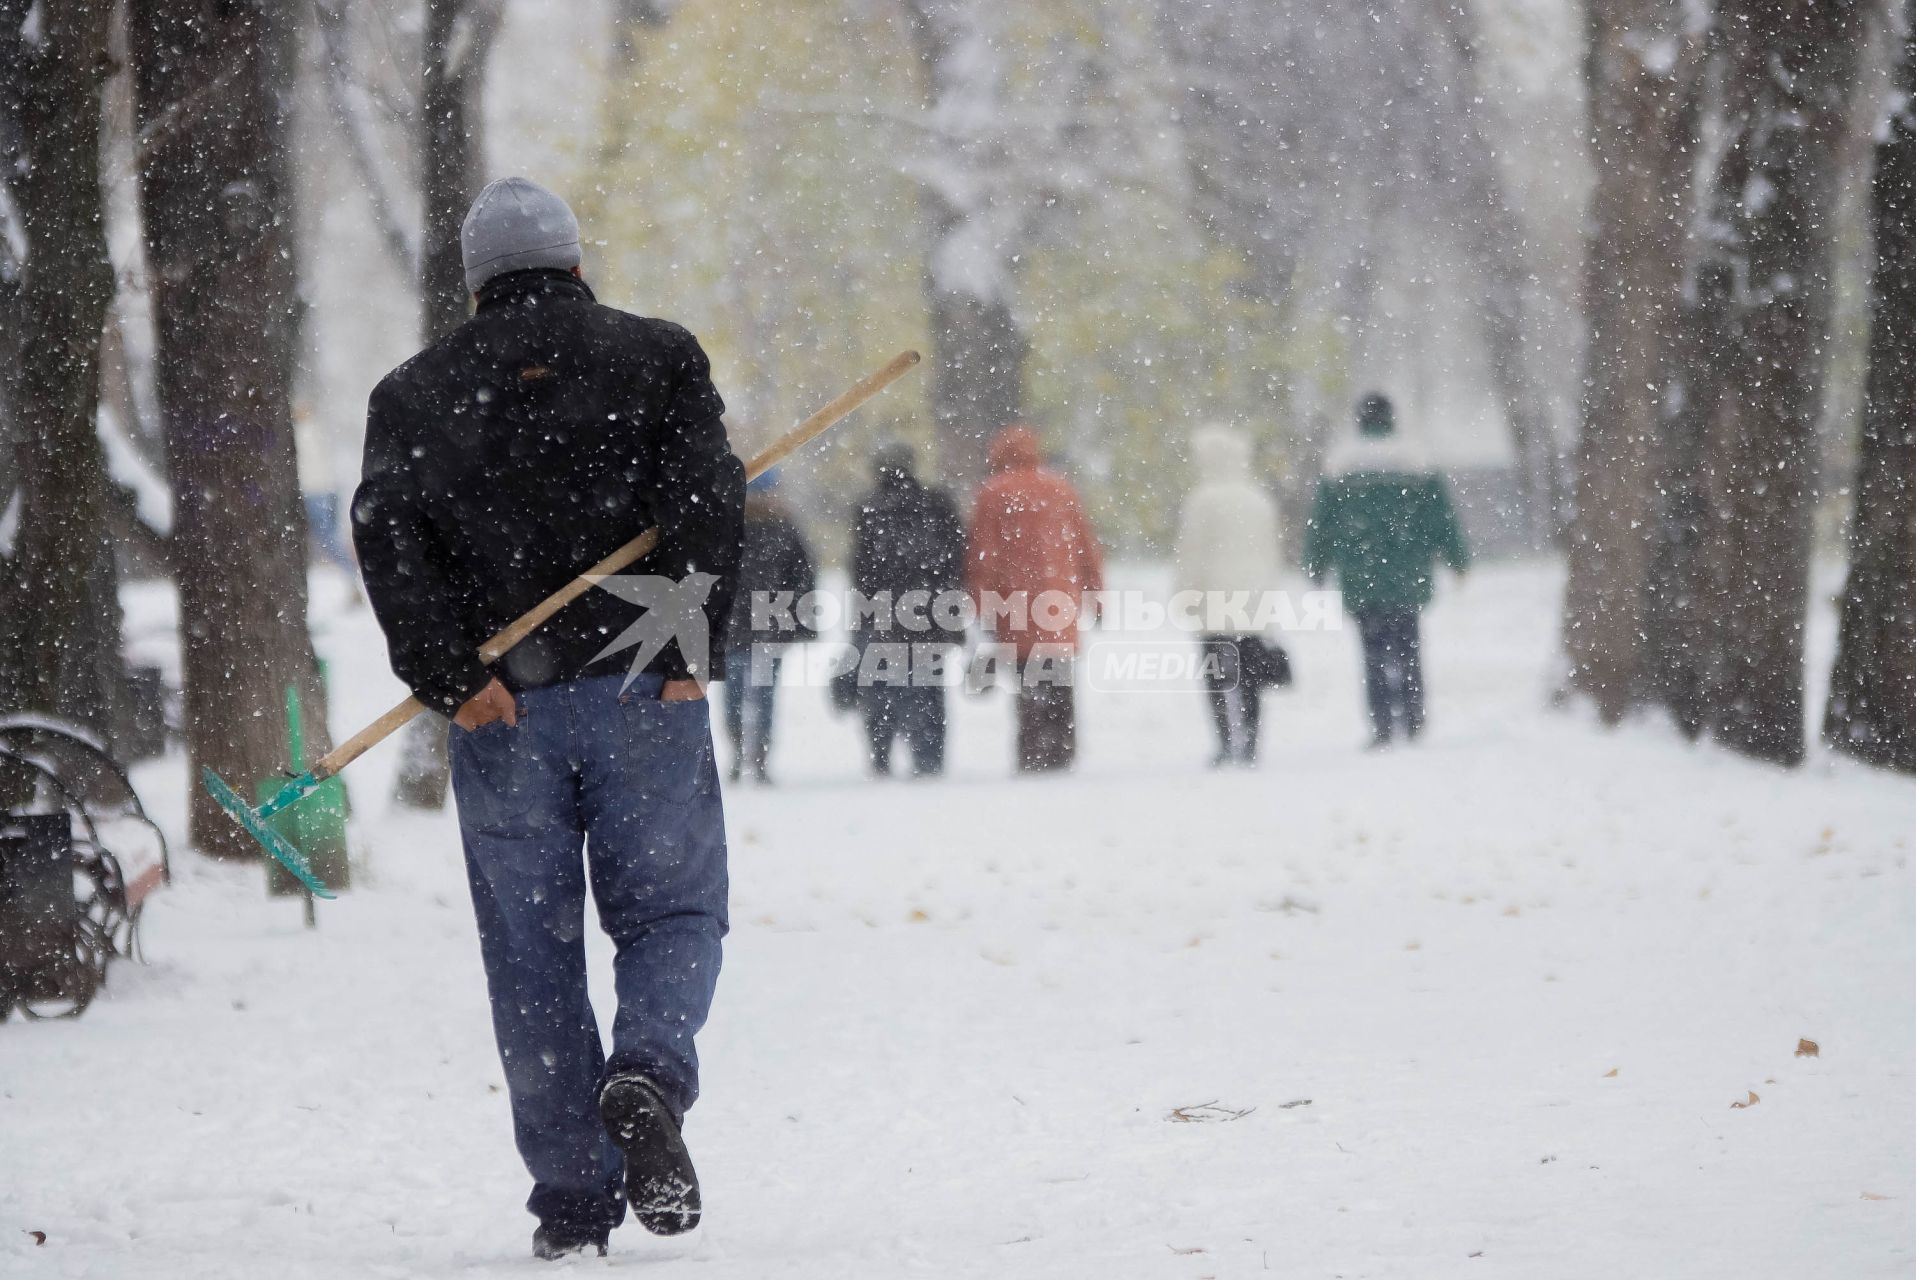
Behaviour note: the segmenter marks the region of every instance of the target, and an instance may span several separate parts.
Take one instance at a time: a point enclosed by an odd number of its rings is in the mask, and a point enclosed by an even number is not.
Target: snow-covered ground
[[[1094,693],[1083,706],[1083,767],[1068,780],[1008,780],[1008,708],[1002,696],[958,706],[953,777],[934,783],[865,782],[852,724],[831,718],[819,689],[787,690],[774,789],[731,789],[735,925],[689,1134],[706,1184],[707,1224],[696,1241],[661,1247],[627,1225],[598,1269],[701,1277],[1906,1276],[1916,1273],[1916,895],[1909,864],[1916,786],[1826,759],[1787,774],[1688,746],[1655,724],[1607,734],[1547,707],[1556,579],[1539,569],[1488,569],[1446,596],[1427,623],[1434,729],[1418,750],[1364,754],[1352,633],[1295,636],[1300,688],[1268,699],[1266,756],[1257,772],[1208,772],[1208,721],[1195,694]],[[0,1027],[0,1275],[97,1277],[432,1277],[536,1274],[452,821],[386,813],[390,747],[353,770],[361,849],[356,888],[305,932],[296,903],[264,898],[261,872],[178,856],[178,882],[148,909],[149,967],[123,967],[83,1021]],[[339,730],[354,727],[397,695],[364,612],[327,622]],[[185,772],[177,759],[143,771],[141,785],[177,831]]]

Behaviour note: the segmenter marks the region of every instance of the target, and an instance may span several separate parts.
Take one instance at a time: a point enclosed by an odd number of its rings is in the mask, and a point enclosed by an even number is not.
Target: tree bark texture
[[[242,789],[286,766],[285,687],[294,682],[302,692],[309,752],[325,750],[325,703],[306,619],[305,522],[299,496],[289,405],[297,320],[293,196],[286,151],[299,6],[268,0],[130,0],[137,112],[143,136],[140,175],[159,352],[157,381],[174,499],[187,741],[192,770],[209,766]],[[250,858],[257,850],[195,786],[188,835],[203,853]]]
[[[488,56],[500,22],[501,6],[494,0],[427,0],[420,121],[421,192],[423,222],[421,244],[422,337],[429,343],[462,324],[470,313],[470,293],[465,286],[459,235],[464,215],[483,183],[484,152],[481,99]]]
[[[1681,301],[1686,242],[1692,206],[1692,155],[1697,133],[1697,79],[1705,48],[1704,33],[1688,30],[1678,0],[1589,0],[1585,71],[1593,174],[1583,295],[1588,331],[1563,627],[1571,690],[1590,699],[1606,724],[1618,722],[1633,703],[1644,656],[1645,584],[1657,541],[1653,517],[1662,462],[1658,445],[1665,396],[1666,348]],[[1677,52],[1663,61],[1654,52],[1667,40]]]
[[[105,236],[101,175],[102,102],[108,75],[109,5],[40,5],[37,39],[27,39],[24,28],[33,7],[22,0],[0,0],[0,61],[8,70],[0,89],[18,155],[7,177],[29,248],[11,298],[16,340],[9,397],[14,417],[18,490],[0,496],[0,512],[14,500],[14,539],[0,591],[0,710],[35,710],[74,721],[109,736],[120,682],[120,615],[110,532],[108,478],[94,419],[99,398],[101,337],[115,285]]]
[[[1876,256],[1871,289],[1871,335],[1849,547],[1851,564],[1843,595],[1839,646],[1823,728],[1824,739],[1832,748],[1871,763],[1916,772],[1916,366],[1909,353],[1910,336],[1916,332],[1916,121],[1910,101],[1916,93],[1916,35],[1905,39],[1898,76],[1899,106],[1877,144],[1871,206]]]
[[[1790,766],[1805,753],[1803,635],[1807,611],[1812,522],[1819,456],[1816,436],[1829,346],[1839,165],[1850,94],[1866,32],[1866,0],[1830,0],[1810,6],[1785,0],[1725,0],[1718,9],[1725,49],[1724,94],[1729,141],[1713,192],[1721,241],[1716,250],[1732,269],[1729,388],[1706,438],[1704,454],[1706,505],[1700,563],[1708,626],[1701,640],[1712,664],[1703,700],[1709,734],[1739,753]]]

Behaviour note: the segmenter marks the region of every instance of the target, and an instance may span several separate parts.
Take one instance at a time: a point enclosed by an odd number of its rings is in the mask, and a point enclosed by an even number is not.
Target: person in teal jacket
[[[1375,746],[1387,746],[1399,731],[1412,740],[1424,727],[1424,685],[1421,667],[1419,614],[1433,596],[1435,564],[1440,559],[1460,575],[1468,568],[1468,550],[1443,477],[1409,462],[1396,447],[1394,410],[1387,397],[1374,393],[1361,400],[1357,412],[1358,440],[1342,468],[1319,482],[1305,542],[1304,569],[1317,582],[1335,572],[1345,608],[1357,622],[1362,640],[1366,687]]]

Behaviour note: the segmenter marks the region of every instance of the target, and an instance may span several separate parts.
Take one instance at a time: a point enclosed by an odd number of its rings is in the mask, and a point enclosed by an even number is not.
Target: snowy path
[[[1822,760],[1792,776],[1693,749],[1648,725],[1610,736],[1544,709],[1554,584],[1537,571],[1496,571],[1450,596],[1430,622],[1434,735],[1419,751],[1364,755],[1350,633],[1303,636],[1294,648],[1303,687],[1266,705],[1272,740],[1257,774],[1205,772],[1206,722],[1194,696],[1099,695],[1086,707],[1084,769],[1069,781],[1007,782],[1004,701],[963,704],[952,780],[876,787],[859,781],[852,727],[828,718],[819,690],[787,691],[777,790],[731,792],[736,922],[706,1055],[706,1097],[687,1128],[707,1186],[708,1226],[693,1246],[656,1247],[628,1225],[598,1270],[693,1277],[1904,1276],[1916,1274],[1916,894],[1909,865],[1916,786]],[[529,1236],[450,819],[363,822],[362,884],[307,934],[292,903],[262,901],[258,873],[180,857],[180,882],[149,910],[149,969],[125,968],[82,1022],[0,1027],[0,1274],[107,1278],[533,1276]],[[362,615],[340,619],[325,641],[343,671],[340,724],[382,708],[393,693]],[[1233,1122],[1175,1123],[1172,1109],[1210,1102],[1250,1113]],[[362,814],[384,810],[380,756],[358,778]],[[176,761],[141,779],[175,817]],[[1821,1042],[1821,1058],[1793,1056],[1799,1035]]]

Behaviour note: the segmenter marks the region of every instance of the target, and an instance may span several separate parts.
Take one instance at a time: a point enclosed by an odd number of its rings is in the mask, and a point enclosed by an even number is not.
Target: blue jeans
[[[621,1156],[604,1131],[596,1106],[599,1086],[612,1072],[643,1072],[681,1116],[698,1095],[694,1036],[704,1024],[714,992],[727,922],[727,870],[723,818],[706,702],[660,702],[661,678],[644,674],[621,696],[622,674],[538,688],[519,695],[519,724],[449,730],[452,777],[495,1029],[511,1103],[517,1146],[535,1184],[527,1208],[544,1223],[608,1229],[623,1219]],[[588,883],[602,927],[615,944],[616,1015],[609,1060],[587,995],[584,912]]]
[[[748,768],[761,773],[767,766],[774,728],[778,676],[782,659],[776,656],[769,658],[769,671],[764,680],[755,683],[752,649],[728,650],[725,668],[725,720],[736,769]]]

